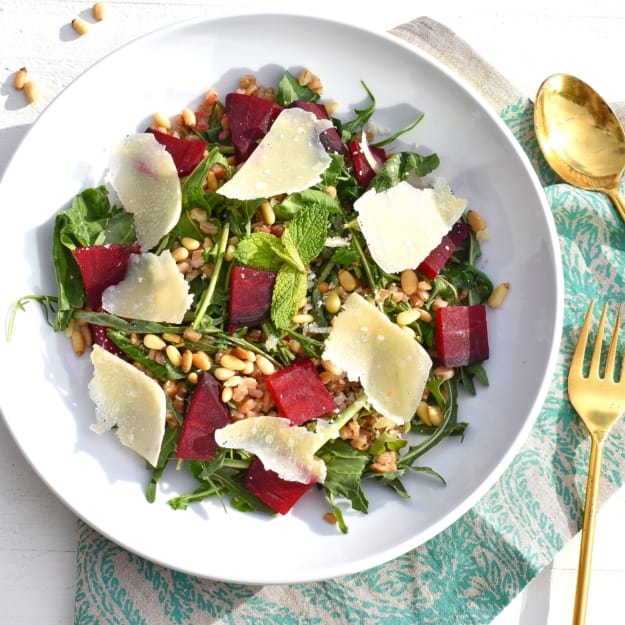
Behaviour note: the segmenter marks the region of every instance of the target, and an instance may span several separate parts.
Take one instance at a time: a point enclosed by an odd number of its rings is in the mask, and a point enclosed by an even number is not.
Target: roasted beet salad
[[[275,85],[261,86],[253,75],[243,76],[230,94],[209,90],[201,104],[170,117],[156,113],[152,126],[109,145],[107,170],[101,186],[84,190],[56,217],[52,250],[58,289],[57,295],[29,297],[41,301],[56,331],[66,331],[77,355],[90,357],[94,370],[87,391],[95,404],[94,432],[114,430],[121,442],[148,461],[147,498],[154,502],[164,470],[189,471],[192,487],[167,501],[175,509],[216,496],[238,510],[286,514],[304,494],[328,500],[326,519],[345,532],[344,509],[368,512],[367,481],[382,483],[403,498],[411,496],[410,472],[419,471],[444,485],[444,476],[421,463],[427,450],[451,436],[461,438],[469,424],[458,421],[458,402],[488,383],[483,363],[489,356],[487,317],[500,303],[508,284],[495,289],[476,263],[488,232],[484,219],[437,174],[438,155],[395,149],[418,136],[420,116],[407,126],[384,134],[374,128],[376,102],[372,88],[362,82],[364,108],[339,113],[342,104],[325,97],[320,79],[308,70],[284,73]]]

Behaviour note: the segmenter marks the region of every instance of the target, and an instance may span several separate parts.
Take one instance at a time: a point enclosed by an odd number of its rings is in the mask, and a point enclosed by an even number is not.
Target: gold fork
[[[619,305],[605,364],[605,373],[601,374],[602,349],[607,307],[604,303],[594,344],[588,375],[584,374],[585,354],[591,327],[594,304],[594,300],[589,306],[573,356],[568,378],[568,390],[570,401],[586,427],[591,439],[591,446],[586,491],[577,582],[573,616],[573,625],[584,625],[586,617],[587,601],[599,490],[604,442],[613,426],[625,412],[625,378],[619,370],[617,381],[614,379],[616,370],[621,369],[622,363],[616,363],[618,336],[621,309]]]

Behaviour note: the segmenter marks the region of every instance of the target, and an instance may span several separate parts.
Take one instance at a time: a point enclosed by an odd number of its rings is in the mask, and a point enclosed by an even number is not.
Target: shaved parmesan
[[[237,421],[217,430],[215,434],[215,440],[220,447],[242,449],[254,454],[259,458],[266,469],[273,471],[285,480],[306,483],[313,481],[324,482],[327,470],[325,463],[315,455],[316,451],[328,441],[338,435],[337,429],[323,421],[317,421],[318,432],[312,432],[303,427],[292,426],[289,420],[281,417],[260,416]]]
[[[344,308],[335,318],[322,357],[345,371],[351,381],[359,380],[371,404],[379,413],[400,425],[408,422],[412,418],[421,399],[432,363],[430,356],[422,346],[393,323],[384,314],[358,294],[352,293],[346,301]]]
[[[91,429],[99,434],[114,428],[121,443],[137,452],[153,466],[157,464],[165,428],[166,410],[165,393],[158,383],[134,366],[98,345],[94,345],[90,356],[94,367],[94,375],[88,386],[89,394],[95,405],[97,423],[92,425]]]
[[[152,253],[138,254],[131,254],[126,275],[122,281],[105,289],[102,295],[102,308],[106,311],[119,316],[132,319],[172,323],[181,323],[193,300],[193,296],[189,294],[189,287],[170,252],[167,250],[158,255]]]
[[[446,182],[440,179],[435,182],[434,188],[419,189],[404,181],[385,191],[378,193],[373,189],[366,192],[353,204],[358,214],[358,221],[372,256],[378,265],[386,272],[393,273],[416,268],[439,243],[443,237],[464,212],[467,202],[453,195]]]
[[[124,209],[129,212],[133,213],[136,235],[142,250],[146,251],[154,247],[178,222],[181,212],[181,190],[177,168],[172,157],[156,139],[152,133],[137,133],[128,136],[110,150],[108,180],[115,190]]]
[[[301,191],[319,182],[321,173],[327,168],[331,161],[319,138],[320,133],[332,127],[331,121],[317,119],[314,114],[299,108],[284,109],[276,119],[268,132],[247,160],[230,180],[218,189],[218,193],[232,199],[247,200]]]

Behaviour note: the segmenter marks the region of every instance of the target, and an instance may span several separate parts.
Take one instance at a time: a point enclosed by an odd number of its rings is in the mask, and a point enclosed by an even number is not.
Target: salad
[[[211,88],[197,110],[185,109],[172,120],[157,113],[149,129],[120,139],[109,151],[105,184],[83,190],[55,220],[52,252],[58,290],[56,296],[29,296],[18,301],[16,309],[29,299],[40,301],[54,330],[67,332],[76,354],[90,356],[94,370],[88,391],[96,407],[95,432],[115,431],[121,441],[147,461],[146,498],[155,501],[159,481],[169,465],[192,474],[196,487],[167,501],[175,510],[214,496],[239,510],[286,514],[307,491],[316,490],[329,502],[326,518],[345,533],[344,506],[367,513],[366,482],[377,481],[403,497],[410,497],[406,477],[419,471],[444,484],[444,477],[420,462],[426,452],[449,436],[462,437],[469,424],[457,421],[460,390],[472,395],[489,382],[482,364],[489,356],[486,304],[494,292],[490,279],[476,265],[488,233],[484,220],[437,175],[439,156],[396,149],[400,138],[420,123],[385,134],[374,129],[376,97],[363,82],[363,96],[369,104],[340,120],[332,116],[334,103],[322,100],[322,81],[306,69],[297,76],[287,71],[275,86],[260,86],[254,76],[242,76],[237,89],[223,97]]]

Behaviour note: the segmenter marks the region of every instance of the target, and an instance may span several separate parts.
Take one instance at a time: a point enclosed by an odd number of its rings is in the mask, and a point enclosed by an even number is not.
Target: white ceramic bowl
[[[170,567],[209,578],[248,583],[304,582],[353,573],[392,559],[433,537],[469,509],[502,474],[527,436],[540,409],[553,368],[561,324],[562,286],[554,227],[540,187],[524,154],[496,115],[446,68],[401,40],[322,19],[283,15],[249,15],[185,22],[143,37],[103,59],[68,87],[41,116],[18,149],[0,186],[0,207],[22,207],[21,214],[5,232],[0,307],[5,312],[17,297],[31,293],[56,293],[49,254],[54,214],[84,187],[94,183],[103,150],[113,140],[145,127],[155,110],[171,115],[198,101],[214,85],[223,93],[234,88],[241,73],[254,72],[263,84],[271,84],[286,69],[308,68],[322,78],[326,96],[339,102],[338,116],[367,101],[360,81],[365,81],[377,98],[378,109],[374,119],[379,127],[404,128],[420,110],[426,117],[408,138],[418,146],[438,152],[442,162],[438,172],[487,219],[492,239],[483,246],[483,266],[495,282],[508,281],[513,285],[504,306],[489,316],[491,355],[487,368],[491,384],[474,398],[462,398],[460,418],[471,423],[464,440],[448,439],[422,460],[446,477],[447,486],[416,476],[406,482],[413,498],[407,501],[370,488],[371,513],[348,513],[349,534],[343,535],[321,519],[327,505],[313,489],[286,517],[270,518],[224,510],[219,502],[198,504],[183,512],[170,509],[165,499],[194,485],[185,475],[168,472],[154,504],[147,503],[143,494],[148,475],[143,462],[111,435],[99,437],[89,430],[95,412],[85,389],[91,374],[89,358],[76,359],[65,336],[54,335],[33,302],[16,320],[12,341],[2,343],[0,402],[6,422],[22,451],[45,482],[68,507],[96,529],[133,552]]]

